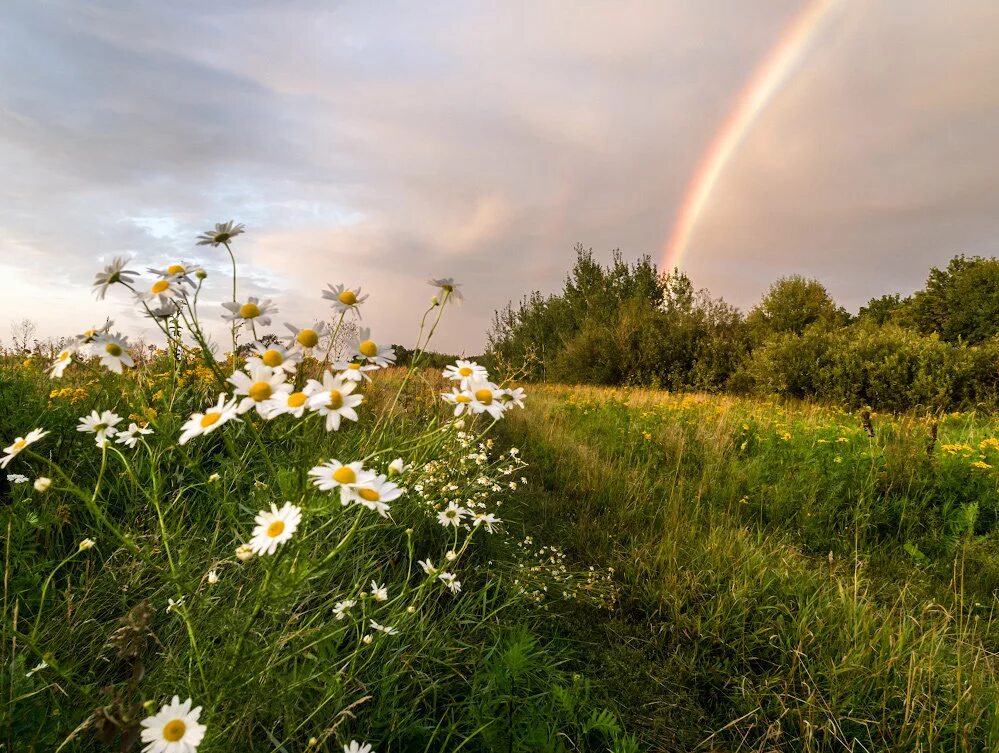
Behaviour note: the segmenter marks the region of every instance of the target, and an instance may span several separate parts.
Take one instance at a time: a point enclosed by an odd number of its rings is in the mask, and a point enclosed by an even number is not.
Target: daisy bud
[[[315,737],[310,737],[307,743],[307,747],[313,747],[317,745],[318,745],[318,739]]]
[[[431,297],[431,305],[436,307],[440,305],[440,301],[436,295]]]
[[[370,645],[373,641],[373,636],[370,634],[366,634],[362,639],[363,643],[366,645]]]
[[[214,483],[219,481],[221,477],[220,478],[220,474],[216,473],[212,473],[208,478],[208,482],[210,483]]]
[[[40,477],[35,480],[33,485],[35,490],[41,493],[47,491],[50,487],[52,482],[50,478],[44,477]]]
[[[248,544],[243,544],[236,548],[235,556],[241,561],[245,562],[250,560],[254,556],[252,547]]]
[[[207,575],[207,582],[212,585],[218,582],[219,578],[217,570],[210,570]]]
[[[409,606],[408,606],[406,611],[410,614],[414,614],[416,611],[416,607],[411,605]]]
[[[405,465],[401,457],[397,458],[390,463],[388,467],[389,475],[398,475],[403,473],[405,469]]]
[[[78,550],[82,552],[90,549],[96,544],[95,540],[90,538],[86,538],[80,542]]]
[[[207,276],[207,271],[202,268],[200,268],[195,271],[195,276],[200,280],[204,280]]]
[[[143,707],[147,714],[151,715],[155,713],[157,709],[156,702],[151,699],[143,702]]]
[[[445,554],[445,558],[450,562],[452,562],[457,558],[457,554],[454,550],[450,550]]]

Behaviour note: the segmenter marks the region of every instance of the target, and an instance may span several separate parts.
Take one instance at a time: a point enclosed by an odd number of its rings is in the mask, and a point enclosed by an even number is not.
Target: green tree
[[[836,305],[824,286],[816,280],[795,275],[780,279],[772,285],[761,301],[748,315],[747,323],[757,342],[761,342],[776,334],[802,334],[808,326],[818,323],[831,327],[841,327],[849,321],[849,316],[844,309]]]
[[[960,254],[951,259],[946,269],[931,268],[924,290],[917,291],[899,313],[899,322],[913,327],[925,334],[938,333],[943,340],[954,343],[978,344],[999,332],[999,259],[975,256],[970,258]]]

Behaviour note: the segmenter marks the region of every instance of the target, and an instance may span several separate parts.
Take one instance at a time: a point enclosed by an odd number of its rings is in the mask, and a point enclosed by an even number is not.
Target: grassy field
[[[574,563],[613,569],[620,600],[611,613],[582,607],[560,617],[552,628],[575,645],[573,666],[591,678],[602,700],[618,711],[650,751],[993,751],[999,749],[995,612],[999,567],[997,540],[999,424],[985,416],[958,414],[927,418],[853,414],[807,405],[768,404],[720,397],[549,385],[532,390],[531,410],[510,417],[501,430],[532,461],[530,493],[518,498],[516,516],[539,542],[555,542]]]

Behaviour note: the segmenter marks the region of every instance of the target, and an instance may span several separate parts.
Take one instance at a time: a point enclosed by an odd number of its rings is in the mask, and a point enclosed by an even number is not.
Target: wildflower
[[[458,555],[452,548],[445,553],[445,558],[448,562],[452,562],[457,559]]]
[[[195,288],[195,284],[190,276],[197,273],[198,269],[185,263],[175,263],[170,265],[165,269],[146,268],[149,273],[161,278],[172,277]]]
[[[241,371],[236,371],[226,380],[235,386],[234,396],[244,396],[237,406],[237,413],[242,414],[254,408],[262,418],[270,418],[267,412],[268,402],[272,397],[291,392],[293,386],[285,381],[287,375],[282,371],[276,371],[270,367],[261,365],[248,369],[249,373]]]
[[[217,223],[213,230],[204,232],[197,237],[197,245],[211,245],[215,247],[222,244],[227,244],[233,238],[245,232],[244,224],[238,224],[231,220],[225,223]]]
[[[315,322],[312,328],[306,328],[300,329],[288,323],[285,323],[286,328],[292,333],[287,339],[288,347],[291,348],[297,346],[307,350],[316,348],[319,344],[322,338],[329,334],[329,328],[325,322]]]
[[[102,336],[110,332],[113,325],[113,320],[106,319],[105,323],[99,327],[95,326],[78,335],[74,336],[73,341],[78,347],[84,345],[92,344]]]
[[[326,431],[339,430],[342,417],[357,422],[358,416],[354,408],[364,401],[362,396],[350,394],[355,390],[355,383],[345,380],[338,375],[334,376],[331,372],[327,371],[323,375],[322,383],[310,379],[308,385],[313,391],[308,403],[311,409],[326,417]]]
[[[181,598],[175,601],[174,599],[168,597],[168,605],[166,611],[168,613],[173,612],[177,612],[182,605],[184,600],[182,596]]]
[[[502,523],[502,520],[492,513],[485,513],[479,512],[474,515],[474,518],[472,523],[474,527],[484,526],[488,533],[494,533],[495,528],[494,527]]]
[[[356,601],[351,599],[350,599],[335,603],[333,609],[334,619],[341,620],[345,619],[350,609],[356,605]]]
[[[388,635],[393,635],[398,634],[398,630],[395,628],[382,625],[375,621],[372,618],[369,622],[371,628],[376,631],[384,633]]]
[[[185,297],[186,293],[182,283],[178,278],[171,276],[157,278],[145,291],[137,293],[137,299],[143,303],[163,306],[167,306]]]
[[[389,463],[388,469],[389,471],[389,475],[400,475],[410,468],[406,465],[400,456]]]
[[[218,583],[219,577],[217,570],[213,569],[207,573],[207,580],[208,584],[213,585]]]
[[[469,383],[466,390],[473,397],[469,407],[475,413],[488,412],[495,420],[502,417],[505,407],[501,400],[502,391],[494,383],[483,381]]]
[[[117,435],[116,442],[127,446],[133,449],[136,445],[140,435],[148,435],[153,433],[153,430],[143,427],[139,427],[136,423],[131,422],[127,430],[120,431]]]
[[[380,346],[370,338],[370,328],[361,328],[352,345],[352,351],[355,357],[380,366],[386,367],[394,363],[396,359],[394,349],[390,346]]]
[[[371,596],[378,602],[385,602],[388,598],[388,591],[385,585],[379,585],[373,579],[370,584],[371,586]]]
[[[25,674],[26,677],[30,677],[36,673],[40,671],[49,667],[48,663],[43,660]]]
[[[432,287],[439,288],[440,299],[442,303],[450,301],[459,305],[464,300],[463,296],[459,289],[461,286],[455,282],[453,278],[443,278],[435,279],[433,278],[427,281]]]
[[[207,727],[199,722],[201,707],[191,708],[192,700],[189,698],[181,704],[178,696],[175,695],[170,703],[162,706],[158,713],[142,721],[141,741],[147,744],[142,753],[196,753],[198,746],[202,743]]]
[[[359,503],[368,509],[378,512],[382,517],[388,517],[389,505],[386,503],[396,499],[402,494],[402,490],[395,484],[386,480],[386,476],[384,474],[368,480],[367,482],[348,487],[344,487],[341,492],[341,501],[347,500]]]
[[[370,382],[371,378],[366,372],[377,370],[381,368],[378,364],[362,363],[354,361],[338,361],[332,364],[332,368],[340,372],[340,376],[347,380],[355,382],[367,381]]]
[[[25,483],[29,480],[28,477],[20,474],[8,474],[6,479],[10,482],[14,484],[21,484]]]
[[[260,365],[268,366],[276,371],[282,371],[289,374],[295,373],[298,364],[302,359],[302,353],[297,350],[289,350],[276,343],[269,345],[256,341],[253,346],[253,355],[249,356],[246,362],[248,367]]]
[[[115,257],[110,264],[106,265],[102,272],[97,273],[93,286],[97,299],[104,299],[108,289],[112,284],[119,283],[130,285],[138,272],[124,269],[131,259],[123,257]]]
[[[466,390],[454,387],[450,393],[442,393],[441,396],[443,400],[455,406],[454,412],[454,416],[459,416],[467,410],[469,410],[474,397]]]
[[[78,551],[82,552],[90,549],[94,547],[96,543],[96,540],[91,538],[85,538],[79,543],[78,547]]]
[[[362,642],[366,645],[370,645],[373,641],[373,636],[370,634],[365,634],[362,639]]]
[[[250,543],[253,552],[259,555],[274,554],[278,546],[289,540],[297,529],[301,519],[301,509],[290,502],[286,502],[280,510],[272,503],[270,511],[261,511],[255,518],[256,525]]]
[[[350,743],[343,746],[343,753],[372,753],[373,748],[370,744],[364,743],[359,743],[352,739]]]
[[[367,294],[361,296],[361,288],[353,289],[346,288],[342,283],[335,286],[331,284],[327,284],[328,290],[322,291],[322,298],[332,301],[332,308],[339,313],[344,314],[350,311],[360,316],[359,306],[369,297]]]
[[[463,518],[471,513],[466,509],[461,507],[452,501],[444,510],[438,513],[438,520],[441,525],[445,527],[451,526],[458,527],[461,523]]]
[[[516,388],[507,388],[501,391],[500,397],[504,404],[511,405],[515,407],[523,409],[525,407],[526,391],[522,388],[518,387]]]
[[[208,483],[214,483],[220,481],[221,477],[219,473],[215,472],[208,477]]]
[[[0,469],[6,468],[10,461],[15,457],[29,445],[37,441],[50,432],[37,428],[30,432],[24,437],[17,437],[13,443],[4,449],[6,455],[0,459]]]
[[[327,491],[340,487],[344,505],[349,504],[350,500],[343,497],[343,490],[367,483],[375,478],[374,472],[364,469],[361,461],[356,461],[349,464],[343,464],[334,459],[327,463],[314,467],[308,471],[308,475],[313,477],[313,483],[321,490]]]
[[[445,378],[459,382],[459,386],[463,389],[466,387],[469,381],[480,381],[488,379],[488,371],[482,366],[473,361],[458,359],[455,364],[446,366],[442,374]]]
[[[168,319],[178,314],[180,310],[179,304],[175,300],[159,301],[159,305],[147,306],[144,313],[151,318],[161,320]]]
[[[433,564],[429,558],[425,560],[419,560],[418,563],[425,574],[431,576],[435,576],[438,572],[437,568]]]
[[[261,300],[251,295],[244,304],[236,301],[221,303],[230,313],[222,316],[223,320],[230,321],[239,320],[257,322],[268,327],[271,323],[270,314],[277,313],[278,309],[270,299]]]
[[[69,347],[62,350],[58,355],[48,370],[50,377],[54,379],[61,378],[66,368],[71,364],[73,355],[75,351],[75,347]]]
[[[112,335],[104,334],[95,343],[98,349],[97,353],[102,366],[115,373],[122,373],[122,366],[130,368],[134,366],[134,361],[128,352],[129,346],[127,339],[119,334]]]
[[[109,438],[117,433],[116,425],[123,419],[113,412],[105,410],[99,414],[95,409],[89,416],[81,417],[76,431],[95,434],[95,442],[98,447],[103,448],[107,446]]]
[[[307,391],[281,392],[270,398],[262,408],[266,413],[268,418],[272,419],[280,415],[289,414],[297,418],[302,418],[308,406],[310,393]]]
[[[47,477],[39,477],[34,481],[33,486],[36,491],[40,493],[46,492],[50,487],[52,483],[51,479]]]
[[[976,460],[969,465],[973,468],[980,469],[989,469],[993,467],[991,465],[981,460]]]
[[[438,575],[438,579],[447,586],[450,591],[455,594],[459,593],[461,589],[461,582],[457,579],[455,575],[449,572],[443,572]]]
[[[225,393],[219,395],[217,404],[203,413],[198,412],[193,414],[184,425],[178,444],[183,445],[193,437],[208,434],[225,423],[237,417],[236,400],[227,401]]]
[[[252,546],[248,544],[242,544],[236,548],[235,555],[240,561],[245,562],[250,560],[254,556],[254,552]]]

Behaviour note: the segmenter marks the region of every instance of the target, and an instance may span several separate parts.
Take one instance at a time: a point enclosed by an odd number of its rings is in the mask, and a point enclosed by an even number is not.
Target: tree
[[[877,325],[882,326],[892,321],[896,313],[908,303],[908,299],[903,300],[899,294],[887,294],[876,298],[870,299],[867,305],[860,308],[857,319],[861,321],[870,321]]]
[[[849,316],[845,310],[836,305],[824,286],[816,280],[795,275],[780,279],[772,285],[761,301],[748,315],[747,323],[757,342],[761,342],[775,334],[802,334],[808,326],[819,323],[832,328],[842,326],[849,321]]]
[[[11,325],[11,332],[14,348],[17,350],[27,351],[31,349],[31,341],[37,329],[35,323],[27,317],[16,322]]]
[[[980,343],[999,332],[999,259],[975,256],[970,258],[960,255],[951,259],[946,269],[931,268],[924,290],[917,291],[899,313],[900,322],[915,328],[924,334],[938,333],[946,342],[972,344]]]

